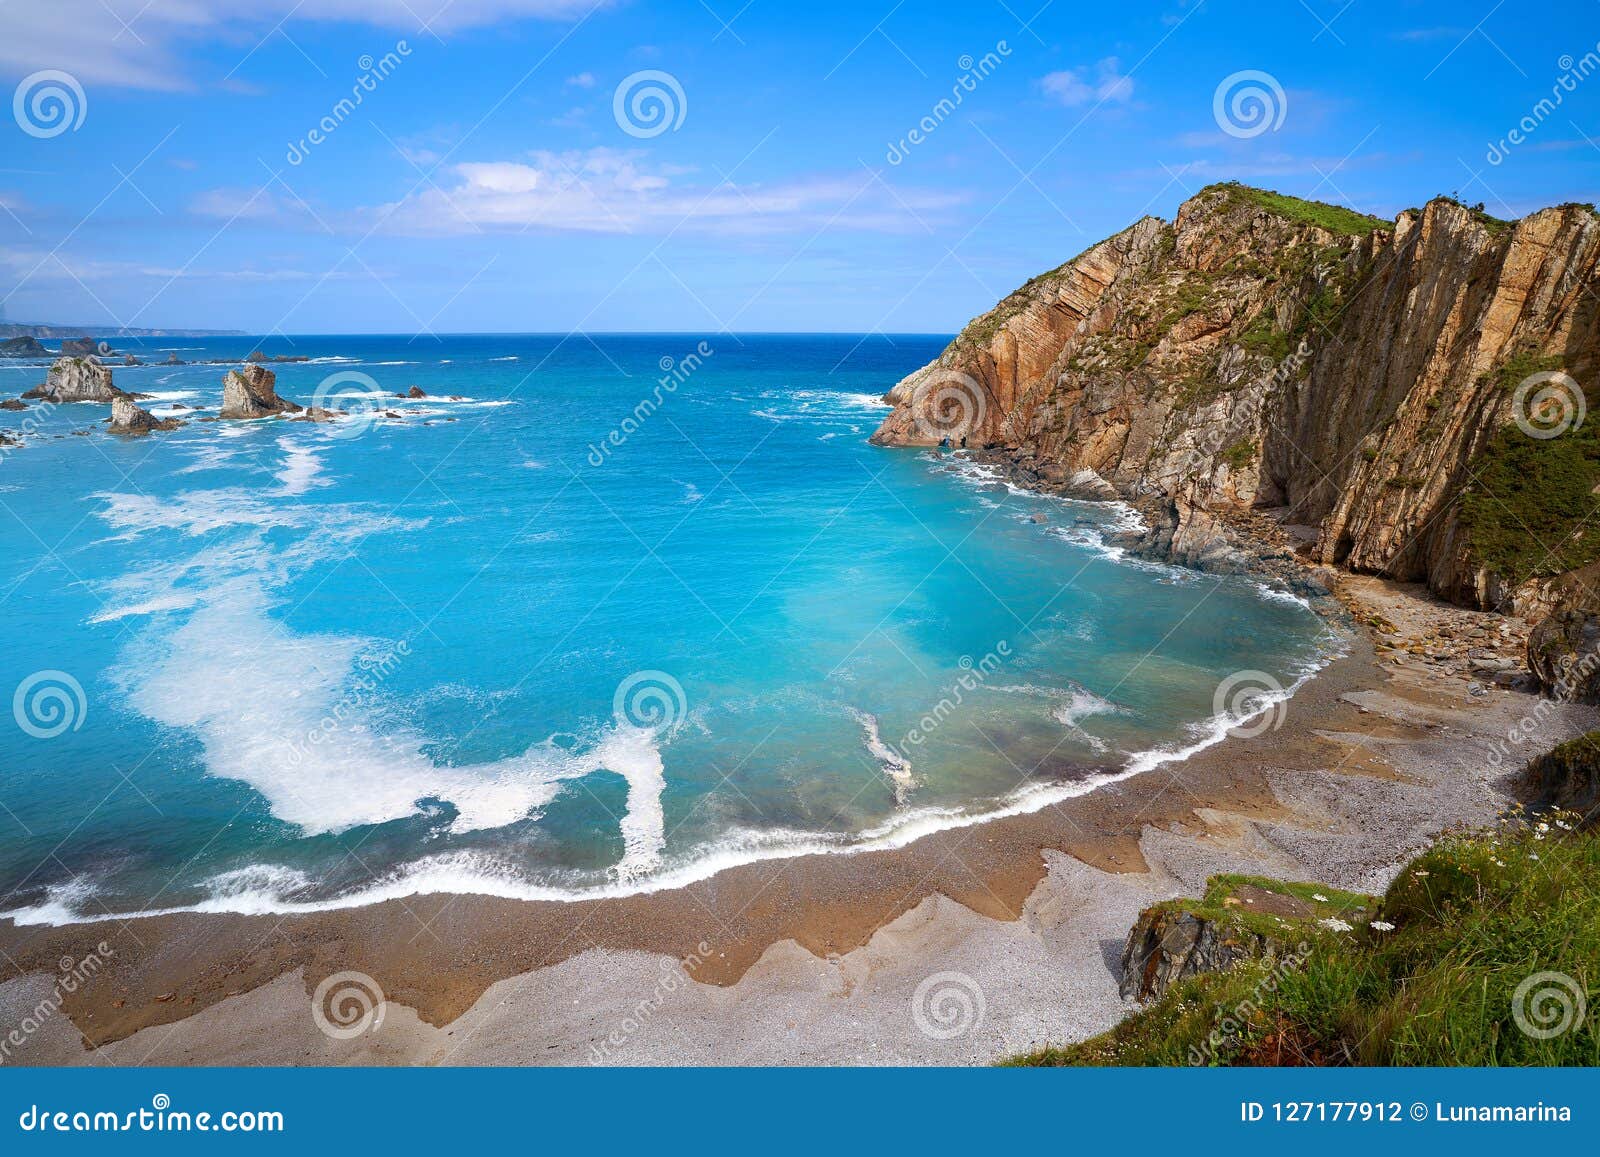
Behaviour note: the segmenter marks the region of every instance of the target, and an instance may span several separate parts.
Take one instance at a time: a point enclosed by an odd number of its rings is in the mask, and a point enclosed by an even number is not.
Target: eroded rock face
[[[1319,528],[1311,559],[1428,586],[1451,601],[1535,617],[1564,602],[1559,577],[1516,583],[1472,556],[1457,508],[1475,454],[1512,419],[1513,394],[1507,368],[1553,362],[1582,384],[1600,374],[1600,315],[1592,305],[1600,259],[1600,221],[1589,208],[1570,204],[1501,224],[1443,198],[1370,228],[1333,230],[1270,208],[1248,191],[1217,185],[1185,202],[1172,225],[1149,217],[1019,289],[964,329],[936,361],[900,381],[885,398],[896,407],[872,438],[879,445],[933,446],[944,437],[1014,453],[1041,478],[1099,477],[1123,498],[1137,498],[1167,558],[1227,570],[1236,552],[1219,514],[1262,508],[1285,509],[1285,522]]]
[[[92,357],[63,357],[57,359],[49,369],[44,383],[22,396],[60,403],[71,402],[91,402],[108,403],[123,393],[113,385],[112,371]]]
[[[224,379],[223,398],[219,416],[226,419],[251,419],[291,412],[298,412],[301,408],[298,404],[278,397],[275,387],[275,374],[258,364],[251,363],[240,369],[230,370]]]
[[[1531,804],[1536,810],[1559,809],[1575,813],[1584,827],[1591,827],[1600,822],[1600,732],[1590,732],[1563,744],[1530,762],[1524,772],[1524,782]]]
[[[1528,636],[1527,663],[1545,695],[1565,701],[1600,704],[1600,615],[1579,609],[1564,609],[1556,612],[1539,623]]]
[[[1220,925],[1188,911],[1157,907],[1145,910],[1130,933],[1121,959],[1120,996],[1145,1000],[1158,998],[1171,984],[1201,973],[1224,971],[1243,960],[1260,956],[1267,952],[1266,938]]]
[[[158,419],[135,403],[129,395],[119,395],[112,400],[109,430],[114,433],[129,436],[141,436],[157,431],[172,430],[184,424],[178,419]]]

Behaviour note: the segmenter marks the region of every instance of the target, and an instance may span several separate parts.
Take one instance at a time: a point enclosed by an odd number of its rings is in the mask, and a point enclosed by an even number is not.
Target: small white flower
[[[1335,917],[1328,917],[1320,920],[1319,924],[1333,931],[1340,932],[1348,932],[1353,930],[1353,926],[1345,921]]]
[[[1573,830],[1571,825],[1559,820],[1555,820],[1555,826],[1564,831],[1569,831]]]
[[[1328,902],[1328,897],[1319,893],[1313,893],[1313,899],[1319,902]]]
[[[1541,833],[1545,833],[1549,831],[1549,824],[1545,822],[1540,822],[1537,826],[1537,831]]]
[[[1419,879],[1428,877],[1431,874],[1426,870],[1418,870],[1413,873],[1414,877]]]
[[[1382,932],[1389,932],[1394,931],[1396,926],[1392,923],[1380,920],[1375,920],[1370,922],[1370,927],[1375,930]]]
[[[1532,861],[1537,861],[1541,858],[1537,854],[1533,853],[1528,854],[1528,859]]]

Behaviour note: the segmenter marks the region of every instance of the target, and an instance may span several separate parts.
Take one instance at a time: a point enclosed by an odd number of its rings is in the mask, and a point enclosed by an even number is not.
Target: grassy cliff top
[[[1319,227],[1335,234],[1362,236],[1374,230],[1390,231],[1394,227],[1391,221],[1358,212],[1347,207],[1297,197],[1233,182],[1225,182],[1208,186],[1201,192],[1223,192],[1235,203],[1247,203],[1287,219]]]
[[[1511,821],[1491,832],[1447,836],[1404,868],[1381,901],[1375,918],[1317,937],[1301,960],[1288,967],[1264,959],[1183,981],[1105,1034],[1065,1048],[1048,1048],[1010,1063],[1026,1065],[1594,1065],[1600,1062],[1600,1021],[1576,1010],[1600,1002],[1600,889],[1600,834],[1573,831],[1577,816],[1553,812]],[[1291,920],[1281,939],[1288,944],[1303,933]],[[1333,904],[1344,898],[1330,889],[1320,890]]]

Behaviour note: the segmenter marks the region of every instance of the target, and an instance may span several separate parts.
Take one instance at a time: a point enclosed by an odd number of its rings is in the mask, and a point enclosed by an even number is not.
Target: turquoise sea
[[[925,336],[597,335],[148,339],[116,343],[147,360],[241,358],[255,348],[312,359],[274,367],[284,397],[353,411],[342,423],[199,421],[219,403],[224,365],[114,367],[117,386],[154,395],[153,411],[192,419],[180,430],[128,441],[104,432],[105,407],[75,405],[0,414],[25,443],[0,457],[0,605],[11,642],[0,655],[0,688],[13,707],[0,738],[0,912],[48,923],[162,909],[290,911],[435,890],[562,898],[662,887],[752,859],[898,845],[928,831],[1040,806],[1183,756],[1312,671],[1337,643],[1304,603],[1244,578],[1216,578],[1124,559],[1101,538],[1130,512],[1018,493],[962,454],[869,447],[888,386],[938,353],[947,339]],[[0,363],[0,394],[12,397],[42,380],[45,363]],[[1218,695],[1241,670],[1268,680],[1258,696]]]

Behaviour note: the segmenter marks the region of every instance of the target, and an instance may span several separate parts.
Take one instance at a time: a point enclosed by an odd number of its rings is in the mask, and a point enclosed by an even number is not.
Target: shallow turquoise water
[[[655,887],[750,858],[891,844],[1000,810],[1023,810],[1151,765],[1220,734],[1215,691],[1230,672],[1259,669],[1287,687],[1313,667],[1331,640],[1305,606],[1250,583],[1127,563],[1097,544],[1120,511],[1011,492],[962,456],[868,447],[885,388],[943,347],[934,337],[599,337],[308,338],[262,344],[317,361],[276,367],[283,395],[361,411],[343,424],[199,422],[136,442],[92,430],[103,407],[62,406],[0,464],[0,593],[14,643],[0,658],[0,691],[20,691],[0,749],[0,910],[46,920],[184,907],[271,911],[440,889],[537,896]],[[151,407],[216,407],[224,366],[116,368],[117,385],[158,395]],[[250,340],[147,341],[144,357],[242,357]],[[0,368],[0,393],[14,396],[43,377],[40,366]],[[381,399],[416,384],[429,399]],[[0,415],[13,430],[40,413]]]

